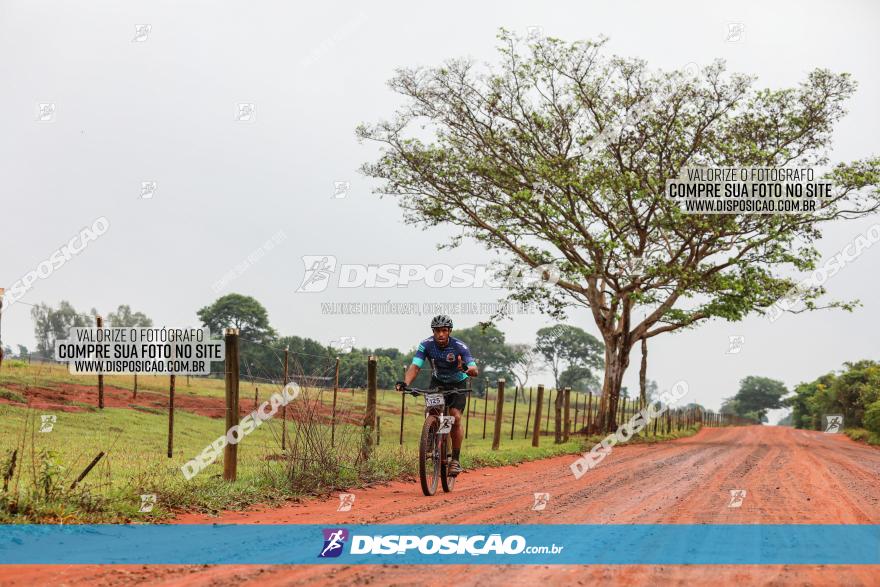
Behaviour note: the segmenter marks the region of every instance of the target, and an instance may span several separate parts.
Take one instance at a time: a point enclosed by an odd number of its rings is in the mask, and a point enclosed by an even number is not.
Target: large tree
[[[34,333],[37,344],[37,352],[43,359],[48,359],[54,356],[55,342],[60,339],[68,339],[70,327],[89,327],[95,325],[96,310],[92,309],[89,315],[78,313],[68,301],[61,301],[57,310],[44,303],[39,304],[31,308],[31,314],[34,324]]]
[[[766,422],[766,412],[771,409],[778,409],[784,407],[782,398],[789,393],[783,382],[765,377],[755,376],[749,376],[740,381],[740,388],[733,400],[734,411],[739,415],[745,417],[754,417],[762,422]]]
[[[483,393],[490,386],[494,386],[498,378],[505,378],[512,383],[515,379],[512,371],[517,359],[517,355],[512,346],[505,343],[505,334],[495,326],[491,324],[479,324],[471,327],[453,330],[453,336],[461,340],[467,345],[479,368]]]
[[[204,327],[208,327],[214,337],[222,336],[225,328],[232,327],[239,329],[240,339],[240,360],[242,376],[255,382],[261,380],[277,380],[281,371],[281,362],[278,354],[284,351],[275,343],[276,331],[271,327],[266,309],[253,297],[232,293],[219,298],[213,303],[198,310],[197,315]],[[223,369],[222,365],[218,363],[213,369]]]
[[[265,309],[255,298],[239,294],[232,293],[221,297],[212,304],[198,310],[197,315],[205,327],[209,328],[214,336],[221,335],[226,327],[233,327],[239,329],[241,338],[257,343],[264,343],[273,339],[276,333],[269,323],[268,315]]]
[[[132,312],[130,305],[120,305],[116,312],[110,312],[107,317],[109,325],[113,327],[149,327],[153,326],[153,321],[142,312]]]
[[[536,342],[535,347],[542,357],[554,376],[555,389],[560,389],[566,385],[560,381],[564,371],[569,370],[568,381],[574,381],[592,378],[592,372],[602,364],[603,343],[596,338],[579,327],[563,324],[540,328],[536,334]]]
[[[511,349],[514,359],[511,369],[514,376],[522,398],[524,399],[524,389],[531,375],[538,370],[541,360],[540,354],[535,347],[527,344],[520,343],[511,345]]]
[[[855,83],[848,75],[815,69],[797,88],[753,89],[754,77],[727,74],[721,60],[704,67],[697,73],[651,71],[643,60],[605,55],[604,40],[576,42],[546,39],[525,43],[505,31],[500,32],[500,65],[483,71],[472,60],[456,59],[439,66],[398,70],[389,85],[405,99],[392,119],[358,127],[359,137],[381,144],[379,159],[362,167],[365,174],[383,181],[376,191],[399,197],[408,222],[426,226],[455,225],[457,235],[444,246],[454,246],[469,236],[508,256],[511,269],[542,268],[554,263],[560,277],[553,288],[512,281],[513,300],[537,302],[543,310],[558,318],[571,306],[588,309],[605,343],[603,394],[600,415],[603,430],[614,429],[619,392],[632,346],[641,340],[693,326],[715,317],[737,322],[752,312],[763,313],[797,282],[779,270],[813,270],[819,255],[814,246],[824,221],[861,216],[876,210],[880,162],[877,158],[832,166],[826,177],[835,183],[833,198],[823,200],[817,213],[776,215],[686,215],[664,195],[664,186],[687,166],[790,166],[828,168],[833,125],[844,115],[843,103],[854,93]],[[822,287],[804,293],[807,310],[818,308]],[[839,301],[826,306],[852,307]]]

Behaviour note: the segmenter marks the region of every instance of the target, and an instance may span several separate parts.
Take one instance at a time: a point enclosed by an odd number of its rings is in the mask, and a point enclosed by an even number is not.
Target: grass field
[[[355,423],[338,425],[335,432],[336,446],[330,449],[329,413],[334,391],[306,389],[297,401],[309,408],[314,426],[289,420],[287,427],[294,450],[281,459],[282,422],[279,415],[263,424],[238,445],[238,480],[233,483],[222,481],[222,456],[188,482],[179,468],[225,432],[225,420],[175,409],[173,457],[167,458],[168,426],[167,404],[168,377],[140,376],[138,382],[139,397],[128,406],[97,409],[96,376],[71,375],[63,365],[6,362],[0,373],[0,416],[5,424],[0,430],[0,474],[8,472],[12,453],[17,448],[17,462],[6,491],[0,494],[0,521],[111,522],[166,519],[174,511],[214,511],[239,508],[258,502],[273,502],[329,492],[402,477],[415,479],[417,443],[424,417],[422,399],[405,396],[404,441],[399,445],[401,396],[390,389],[378,391],[379,445],[367,461],[357,459],[366,395],[363,390],[341,390],[337,396],[337,419]],[[599,438],[574,437],[569,442],[555,445],[552,436],[542,436],[540,448],[531,447],[531,433],[524,439],[527,405],[519,402],[513,441],[510,437],[513,402],[505,402],[500,451],[491,451],[495,401],[490,397],[483,439],[483,399],[476,400],[476,415],[471,414],[461,460],[464,467],[495,466],[588,450]],[[224,381],[218,379],[177,377],[176,403],[186,397],[211,398],[223,414]],[[261,402],[281,387],[240,382],[240,398],[251,398],[258,387]],[[106,388],[132,391],[133,376],[106,376]],[[78,486],[71,490],[70,485],[100,451],[106,454]],[[33,408],[17,403],[22,399],[44,398],[52,390],[53,405]],[[141,495],[156,494],[157,504],[151,512],[140,512]],[[64,401],[66,386],[79,386],[79,401]],[[50,432],[39,432],[43,415],[57,417]],[[314,463],[298,463],[293,455],[307,455]],[[94,386],[90,397],[83,397],[82,386]],[[669,435],[675,437],[695,433],[692,428]],[[542,427],[546,425],[546,399]]]

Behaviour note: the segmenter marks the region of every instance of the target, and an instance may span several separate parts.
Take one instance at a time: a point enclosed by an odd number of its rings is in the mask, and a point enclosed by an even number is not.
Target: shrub
[[[27,367],[28,364],[25,361],[17,359],[7,359],[3,361],[3,366],[9,368],[14,369]]]
[[[864,420],[864,427],[874,433],[880,435],[880,401],[876,401],[869,406],[865,413]]]

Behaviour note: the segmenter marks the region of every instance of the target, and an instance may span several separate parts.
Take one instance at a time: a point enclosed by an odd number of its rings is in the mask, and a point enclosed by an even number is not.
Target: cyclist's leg
[[[449,408],[449,415],[455,417],[456,419],[451,430],[451,434],[453,450],[460,451],[464,437],[464,429],[461,423],[462,421],[462,411],[457,408]]]
[[[466,405],[466,394],[458,393],[447,395],[448,414],[456,418],[450,433],[452,444],[452,459],[457,462],[460,460],[460,451],[463,443],[464,433],[464,427],[462,421],[463,412]]]

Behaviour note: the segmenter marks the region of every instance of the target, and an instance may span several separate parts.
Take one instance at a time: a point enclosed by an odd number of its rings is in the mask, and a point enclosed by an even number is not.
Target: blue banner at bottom
[[[855,564],[880,565],[880,525],[347,525],[341,526],[299,525],[0,525],[0,564],[482,564],[698,564]]]

